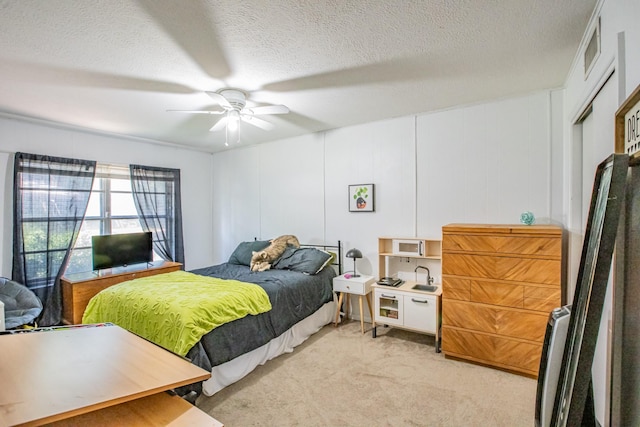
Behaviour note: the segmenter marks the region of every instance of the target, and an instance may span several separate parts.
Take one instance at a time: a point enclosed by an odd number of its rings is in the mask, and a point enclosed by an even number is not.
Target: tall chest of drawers
[[[442,351],[447,355],[533,376],[537,376],[548,315],[551,310],[562,305],[562,282],[563,272],[562,243],[563,230],[560,226],[546,225],[504,225],[450,224],[443,227],[442,252],[443,291],[442,296]]]

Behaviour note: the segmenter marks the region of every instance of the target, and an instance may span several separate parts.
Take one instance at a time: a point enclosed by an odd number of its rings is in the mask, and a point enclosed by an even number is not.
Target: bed
[[[212,376],[208,381],[183,389],[182,394],[192,390],[210,396],[247,375],[258,366],[279,355],[288,352],[333,320],[336,310],[336,305],[332,285],[332,278],[341,273],[341,244],[333,245],[303,245],[299,248],[289,247],[268,271],[252,272],[249,266],[252,251],[264,248],[269,241],[241,242],[226,263],[184,272],[174,272],[131,281],[108,288],[98,294],[89,302],[82,323],[113,322],[187,358],[193,363],[211,372]],[[136,325],[141,298],[133,298],[124,291],[142,287],[143,281],[155,279],[153,295],[145,294],[146,305],[155,305],[154,298],[165,298],[171,294],[165,293],[161,276],[171,280],[174,273],[179,273],[187,277],[190,273],[206,280],[224,279],[225,282],[242,284],[251,283],[259,286],[266,294],[271,305],[270,309],[259,314],[247,315],[220,325],[205,333],[185,352],[186,348],[161,341]],[[144,321],[162,323],[161,318]]]

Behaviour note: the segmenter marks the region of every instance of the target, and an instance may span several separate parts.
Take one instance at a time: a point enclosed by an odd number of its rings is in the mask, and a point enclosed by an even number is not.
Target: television
[[[101,235],[92,236],[92,258],[93,270],[97,270],[130,265],[141,263],[149,263],[153,261],[152,237],[152,232],[142,232],[136,233]]]

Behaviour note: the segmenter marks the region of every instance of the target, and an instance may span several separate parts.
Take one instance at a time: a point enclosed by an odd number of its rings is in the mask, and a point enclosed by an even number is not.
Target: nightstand
[[[364,327],[363,304],[362,298],[365,297],[369,310],[370,317],[373,322],[373,313],[370,299],[371,285],[375,283],[374,277],[361,275],[358,277],[354,277],[349,274],[344,274],[333,278],[333,291],[339,293],[339,297],[335,323],[335,327],[338,324],[340,316],[340,310],[346,293],[346,299],[347,307],[350,306],[350,296],[351,294],[359,296],[359,304],[361,327],[362,333],[364,333]],[[345,309],[345,318],[348,318],[349,314],[349,308]]]

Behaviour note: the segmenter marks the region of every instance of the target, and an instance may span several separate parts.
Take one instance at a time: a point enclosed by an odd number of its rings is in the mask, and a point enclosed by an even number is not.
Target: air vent
[[[594,27],[590,38],[587,44],[584,53],[585,81],[588,76],[590,72],[595,64],[598,57],[600,53],[600,18],[598,18]]]

